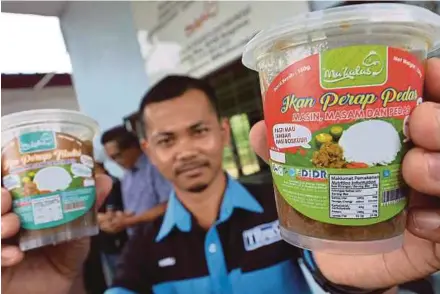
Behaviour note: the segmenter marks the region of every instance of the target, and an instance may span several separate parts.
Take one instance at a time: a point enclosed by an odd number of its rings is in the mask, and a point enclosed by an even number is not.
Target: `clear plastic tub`
[[[405,152],[410,148],[407,128],[410,112],[423,101],[424,63],[429,52],[440,48],[440,16],[420,7],[401,4],[361,4],[312,12],[289,19],[260,32],[246,45],[243,57],[243,65],[259,72],[270,153],[270,161],[282,236],[284,240],[296,246],[308,249],[343,254],[369,254],[391,251],[401,246],[406,222],[407,188],[400,175],[400,165]]]
[[[94,172],[93,141],[98,129],[97,123],[92,119],[78,112],[65,110],[49,109],[27,111],[7,115],[1,118],[2,140],[2,186],[11,191],[13,202],[13,210],[20,217],[21,225],[19,243],[21,250],[28,250],[51,244],[55,244],[87,236],[97,235],[98,230],[95,207],[95,189]]]

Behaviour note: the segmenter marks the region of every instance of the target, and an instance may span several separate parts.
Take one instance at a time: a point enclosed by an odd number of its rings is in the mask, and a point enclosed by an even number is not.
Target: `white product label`
[[[330,183],[330,218],[349,219],[361,219],[379,217],[379,186],[380,174],[364,174],[362,175],[330,175],[329,179]]]

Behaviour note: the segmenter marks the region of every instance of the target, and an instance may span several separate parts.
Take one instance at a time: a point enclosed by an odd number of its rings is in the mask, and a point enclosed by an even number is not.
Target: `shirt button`
[[[216,245],[217,244],[211,243],[209,246],[208,251],[213,254],[214,252],[215,254],[217,250]]]

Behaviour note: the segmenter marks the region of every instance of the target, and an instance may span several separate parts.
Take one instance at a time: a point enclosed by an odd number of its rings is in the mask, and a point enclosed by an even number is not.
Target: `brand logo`
[[[387,48],[383,46],[355,46],[340,48],[323,52],[320,56],[320,79],[322,87],[327,89],[366,86],[380,85],[385,83],[387,79]]]
[[[276,221],[260,225],[245,231],[243,231],[243,239],[246,252],[247,251],[251,251],[259,248],[280,241],[281,239],[280,235],[279,222],[277,219]]]
[[[173,257],[168,257],[164,258],[158,261],[159,268],[160,267],[165,267],[174,266],[176,263],[176,259]]]
[[[327,179],[327,172],[324,170],[313,170],[301,169],[298,175],[299,178],[313,180],[323,180]]]
[[[41,151],[54,150],[56,147],[56,143],[55,136],[53,132],[45,131],[38,131],[40,132],[35,132],[22,134],[19,138],[20,153],[40,152]]]

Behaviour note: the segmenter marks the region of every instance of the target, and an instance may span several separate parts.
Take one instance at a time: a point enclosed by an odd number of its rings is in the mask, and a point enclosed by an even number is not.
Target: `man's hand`
[[[134,213],[130,212],[125,212],[119,211],[115,212],[111,211],[104,213],[98,214],[98,222],[101,230],[108,233],[117,233],[129,227],[137,225],[144,222],[149,222],[153,221],[157,218],[165,213],[167,207],[167,203],[165,202],[159,204],[152,208],[138,215],[134,215]]]
[[[98,223],[101,230],[107,233],[114,234],[118,233],[124,230],[133,224],[134,213],[130,212],[116,211],[109,211],[105,213],[98,213]]]
[[[68,293],[74,280],[80,272],[84,261],[87,256],[89,248],[89,237],[78,240],[54,246],[48,246],[33,250],[24,253],[16,246],[2,244],[1,252],[2,272],[2,293],[9,294],[25,293],[40,294],[63,294]],[[2,188],[1,195],[1,228],[2,226],[1,234],[2,240],[13,236],[17,234],[20,227],[19,217],[11,211],[11,205],[12,201],[10,193],[6,190]],[[111,178],[104,175],[96,176],[97,208],[111,190],[112,182]]]
[[[383,288],[426,277],[440,269],[440,59],[430,59],[427,63],[425,96],[429,102],[424,103],[415,109],[410,118],[410,129],[411,139],[417,147],[410,150],[404,158],[402,170],[406,182],[414,189],[410,195],[410,207],[406,233],[403,247],[393,252],[379,255],[362,256],[334,255],[319,253],[314,253],[317,262],[320,269],[329,280],[337,284],[354,286],[362,288]],[[252,129],[250,135],[251,144],[258,155],[267,161],[269,159],[265,126],[263,121],[256,124]]]

